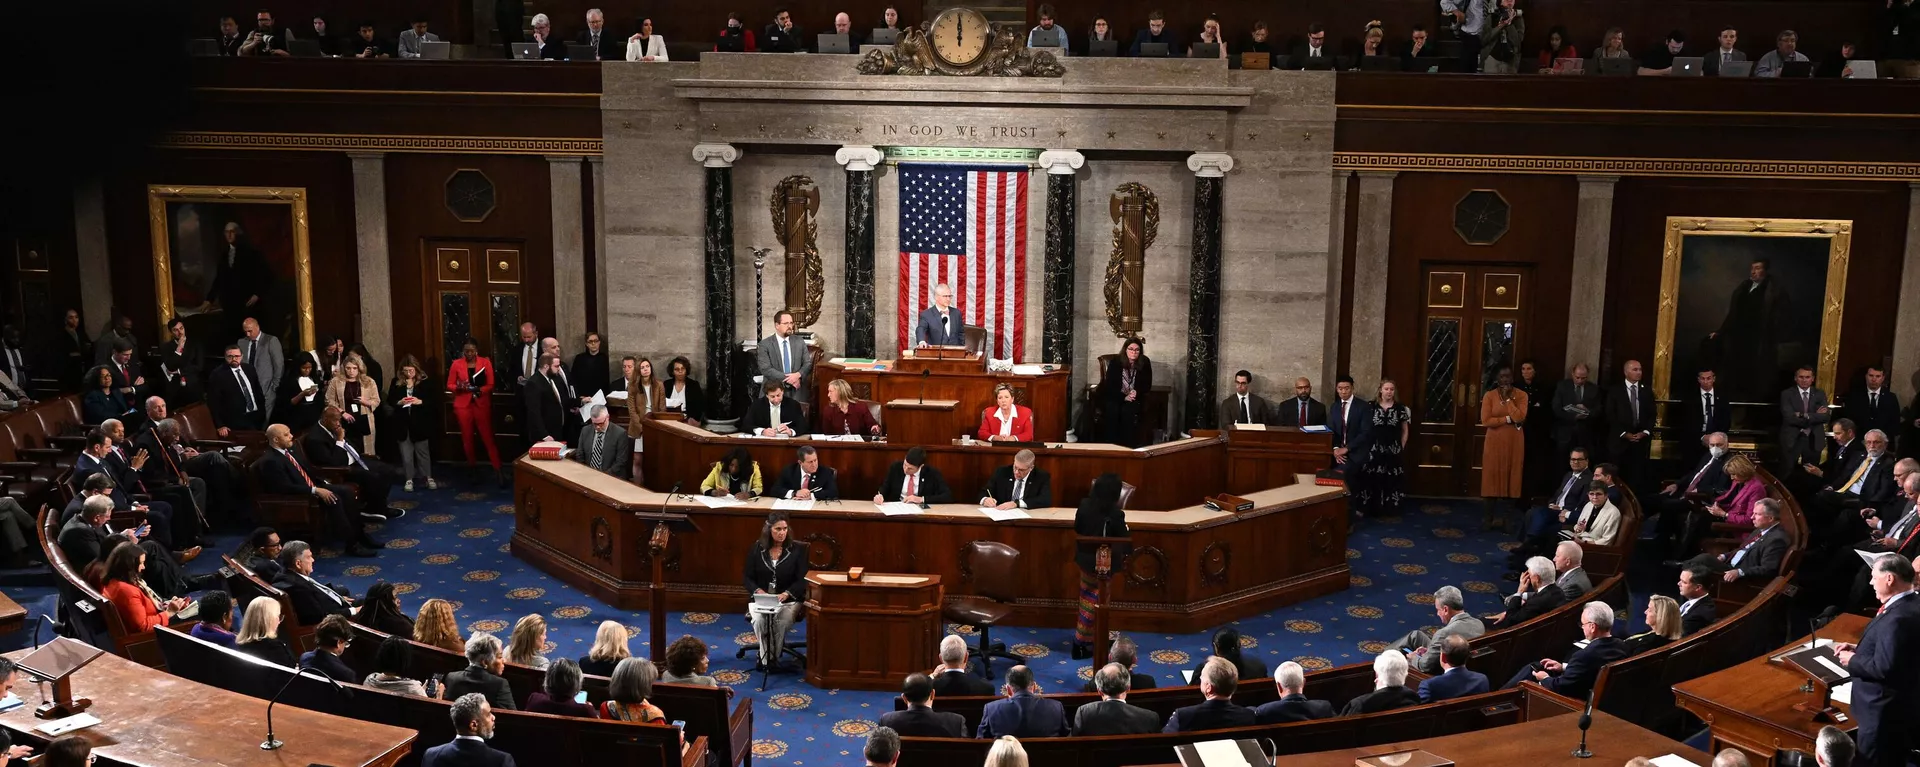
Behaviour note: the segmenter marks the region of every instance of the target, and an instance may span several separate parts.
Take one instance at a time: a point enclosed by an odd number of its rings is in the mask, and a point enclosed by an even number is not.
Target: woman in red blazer
[[[462,356],[450,365],[447,387],[452,394],[455,413],[461,433],[464,451],[469,469],[473,466],[475,458],[473,441],[476,431],[483,444],[495,473],[499,475],[501,463],[493,432],[491,412],[491,397],[496,385],[495,370],[490,360],[478,355],[476,342],[468,338],[462,349]]]
[[[146,586],[140,577],[146,554],[138,545],[120,545],[108,557],[102,592],[129,632],[143,632],[169,623],[177,612],[189,605],[186,599],[177,597],[163,602]]]
[[[977,437],[989,441],[1012,441],[1033,442],[1033,416],[1030,408],[1015,404],[1013,390],[1008,384],[1002,383],[995,387],[996,406],[984,410]]]

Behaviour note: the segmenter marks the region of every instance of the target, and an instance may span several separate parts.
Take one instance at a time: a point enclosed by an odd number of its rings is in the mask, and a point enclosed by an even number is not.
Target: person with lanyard
[[[759,666],[779,667],[786,634],[796,621],[807,594],[808,545],[794,540],[788,515],[783,512],[773,512],[767,517],[760,535],[748,555],[744,567],[744,585],[751,595],[777,595],[779,606],[767,612],[749,608],[748,617],[760,642]]]
[[[1123,483],[1117,474],[1109,472],[1096,477],[1089,495],[1083,499],[1075,513],[1075,535],[1082,537],[1130,537],[1125,511],[1121,509],[1120,498]],[[1101,579],[1096,571],[1096,550],[1085,546],[1076,546],[1075,562],[1079,570],[1080,585],[1074,644],[1071,651],[1073,659],[1083,659],[1092,655],[1094,609],[1100,598]],[[1116,571],[1122,570],[1131,548],[1127,543],[1111,546],[1110,566]]]

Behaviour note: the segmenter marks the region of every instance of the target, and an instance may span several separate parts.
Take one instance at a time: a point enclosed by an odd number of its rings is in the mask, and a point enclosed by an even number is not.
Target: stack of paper
[[[1651,759],[1652,764],[1658,767],[1697,767],[1699,766],[1686,759],[1674,754],[1669,754]]]
[[[695,495],[696,500],[709,508],[723,508],[744,505],[744,502],[730,495],[719,496]]]
[[[775,501],[773,505],[773,510],[794,511],[807,511],[812,509],[814,505],[814,500],[810,499],[781,499]]]
[[[1001,522],[1023,519],[1030,519],[1031,515],[1024,510],[1017,508],[1003,510],[995,508],[981,507],[979,511],[994,521]]]
[[[1244,755],[1235,740],[1215,740],[1195,743],[1194,748],[1204,767],[1250,767]]]
[[[875,505],[886,516],[905,515],[917,515],[925,511],[915,504],[900,502],[890,502]]]

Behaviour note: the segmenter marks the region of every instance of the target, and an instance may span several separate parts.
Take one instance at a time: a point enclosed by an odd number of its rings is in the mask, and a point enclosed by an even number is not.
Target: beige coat
[[[627,427],[628,434],[636,439],[640,438],[647,413],[660,411],[664,406],[664,385],[657,377],[643,393],[636,376],[628,381],[628,401],[629,421]]]
[[[377,420],[374,413],[381,403],[379,385],[363,373],[360,379],[362,397],[368,404],[363,405],[360,412],[354,414],[356,419],[363,419],[368,428],[368,432],[365,446],[355,446],[364,453],[369,452],[373,445],[377,444]],[[325,389],[325,403],[340,409],[344,414],[348,411],[346,399],[344,395],[346,380],[342,375],[337,374],[328,380]]]

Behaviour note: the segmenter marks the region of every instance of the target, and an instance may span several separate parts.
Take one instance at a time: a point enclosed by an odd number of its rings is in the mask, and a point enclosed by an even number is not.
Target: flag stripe
[[[951,286],[964,323],[982,328],[988,335],[987,353],[991,358],[1021,360],[1024,340],[1029,171],[1004,167],[907,164],[900,175],[900,283],[897,319],[902,346],[918,343],[918,314],[929,305],[937,283]]]

